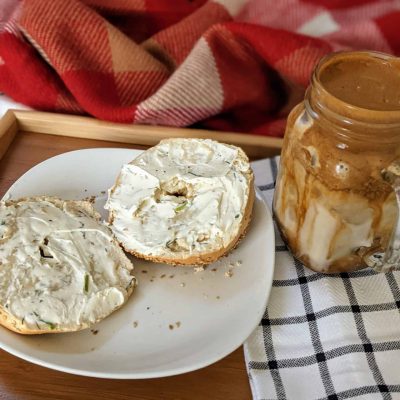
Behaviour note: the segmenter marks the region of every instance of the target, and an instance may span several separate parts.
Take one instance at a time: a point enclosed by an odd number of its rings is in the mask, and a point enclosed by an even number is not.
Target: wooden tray
[[[81,148],[98,147],[118,147],[141,148],[156,144],[159,140],[169,137],[198,137],[211,138],[242,146],[252,159],[275,155],[280,152],[282,140],[280,139],[243,134],[150,126],[138,126],[103,122],[90,118],[32,111],[22,111],[10,110],[0,121],[0,197],[6,192],[13,182],[29,169],[40,162],[61,153]],[[238,349],[222,360],[206,368],[179,376],[149,380],[129,381],[115,381],[70,375],[28,363],[0,350],[0,375],[2,379],[0,387],[0,398],[9,399],[21,398],[25,399],[62,398],[66,400],[84,398],[88,400],[124,400],[128,398],[134,400],[159,400],[161,392],[163,400],[183,399],[200,400],[211,396],[215,400],[239,400],[252,398],[242,349]],[[49,133],[58,137],[48,137]]]
[[[250,158],[255,159],[279,154],[283,139],[242,133],[226,132],[220,132],[207,130],[141,125],[121,124],[101,121],[88,117],[33,111],[27,111],[9,110],[0,121],[0,158],[2,157],[13,140],[17,132],[32,132],[53,135],[100,140],[146,146],[153,146],[164,138],[179,137],[191,137],[215,139],[227,143],[237,145],[243,148]]]

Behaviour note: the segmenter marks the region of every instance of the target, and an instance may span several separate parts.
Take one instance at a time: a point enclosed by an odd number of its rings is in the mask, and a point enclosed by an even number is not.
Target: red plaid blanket
[[[38,109],[92,115],[101,119],[122,122],[180,126],[195,125],[214,129],[240,131],[277,136],[282,135],[286,115],[293,105],[301,100],[312,69],[318,59],[327,52],[340,49],[370,49],[400,54],[400,12],[398,0],[218,0],[211,1],[195,0],[44,0],[0,0],[0,90],[21,102]]]

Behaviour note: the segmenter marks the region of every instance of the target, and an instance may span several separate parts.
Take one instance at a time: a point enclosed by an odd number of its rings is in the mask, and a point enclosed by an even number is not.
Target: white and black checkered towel
[[[307,399],[400,399],[400,272],[380,274],[368,269],[352,273],[343,273],[329,276],[313,272],[294,260],[276,230],[276,261],[273,285],[268,306],[260,324],[246,342],[244,348],[247,367],[254,399]],[[253,163],[257,185],[263,193],[267,203],[271,206],[277,170],[277,158]]]

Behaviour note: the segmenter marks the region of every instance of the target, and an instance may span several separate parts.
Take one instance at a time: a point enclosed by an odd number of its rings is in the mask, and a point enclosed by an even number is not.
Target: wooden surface
[[[251,394],[243,356],[243,349],[240,348],[224,359],[213,365],[198,371],[174,377],[148,380],[110,380],[81,377],[54,371],[28,363],[0,350],[0,400],[7,400],[16,399],[20,400],[31,399],[117,400],[121,399],[144,400],[184,400],[188,399],[193,400],[203,399],[212,400],[242,400],[251,399]],[[85,139],[80,139],[58,136],[50,137],[44,134],[19,132],[0,162],[0,194],[3,195],[10,185],[32,166],[52,156],[68,151],[82,148],[99,147],[122,147],[141,148],[138,146]]]
[[[19,111],[15,110],[7,112],[18,121],[19,130],[82,138],[87,138],[117,142],[153,146],[163,139],[172,137],[187,138],[209,138],[240,146],[245,150],[248,156],[254,159],[277,155],[282,147],[283,139],[244,133],[218,132],[206,130],[145,125],[121,124],[100,121],[93,118],[35,111]]]

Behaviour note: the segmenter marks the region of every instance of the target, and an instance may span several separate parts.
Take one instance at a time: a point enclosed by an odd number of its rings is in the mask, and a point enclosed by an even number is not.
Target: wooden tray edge
[[[0,121],[0,158],[2,157],[18,130],[38,133],[91,139],[150,146],[157,144],[162,139],[174,137],[208,138],[242,147],[251,159],[267,157],[279,154],[284,139],[241,133],[170,127],[147,125],[133,125],[102,121],[89,117],[34,111],[8,110]]]

